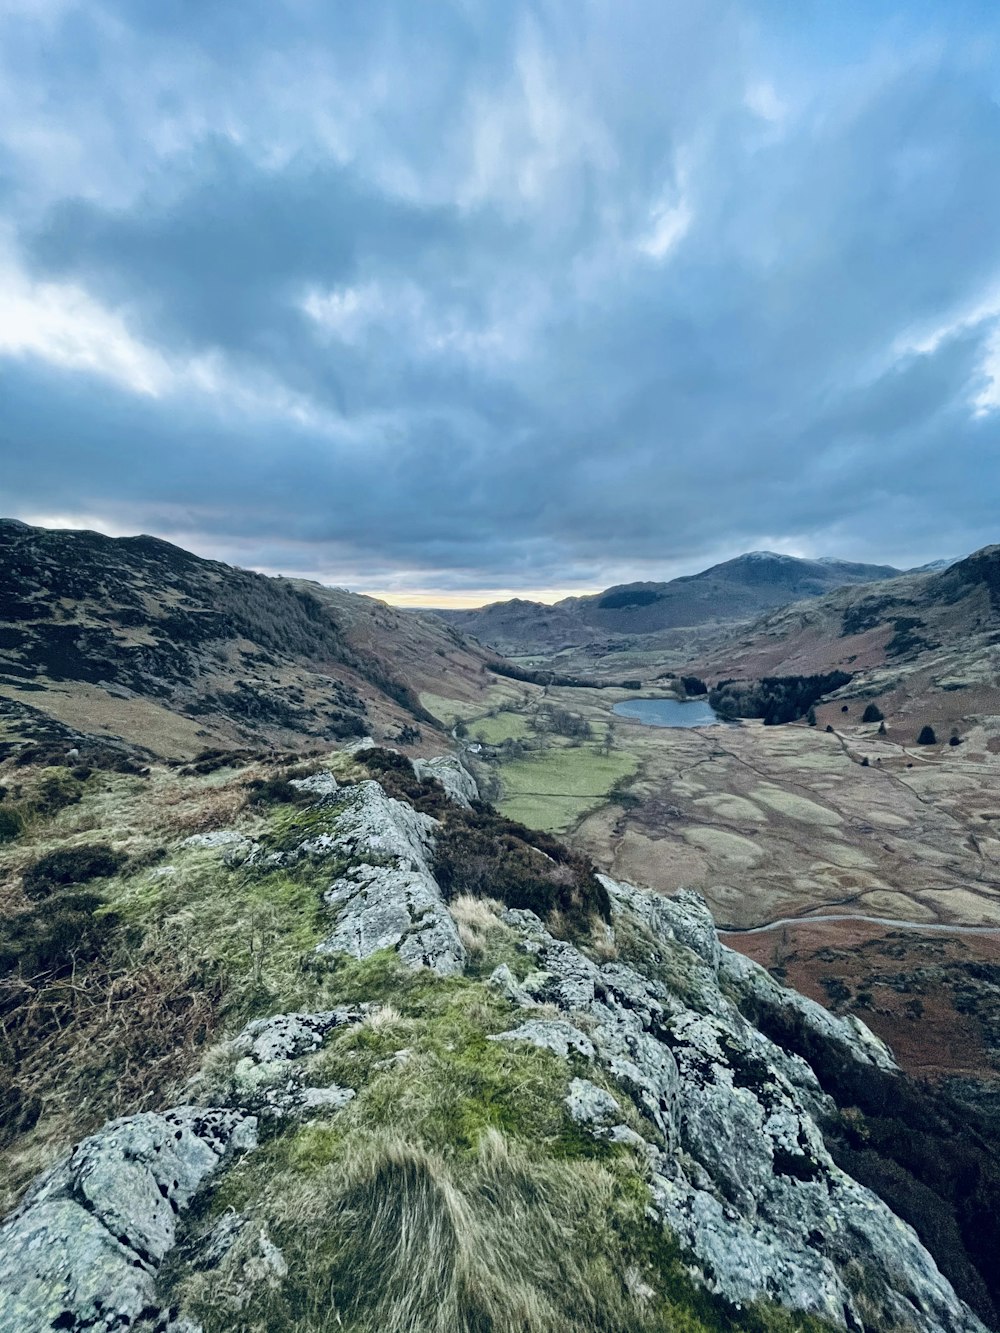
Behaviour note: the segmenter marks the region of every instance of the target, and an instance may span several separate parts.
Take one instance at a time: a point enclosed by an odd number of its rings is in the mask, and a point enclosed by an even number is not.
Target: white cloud
[[[306,396],[291,391],[272,375],[258,373],[251,379],[239,373],[219,351],[209,350],[192,357],[169,357],[134,334],[123,314],[100,303],[81,286],[74,283],[33,281],[10,258],[0,262],[0,357],[40,360],[50,365],[103,378],[139,396],[160,399],[181,394],[202,396],[223,412],[271,416],[316,429],[339,429],[343,423],[315,407]]]
[[[787,105],[780,97],[771,82],[760,81],[752,84],[747,88],[743,103],[753,114],[766,121],[777,124],[783,121],[788,111]]]
[[[693,211],[683,199],[673,206],[662,206],[652,211],[650,229],[639,239],[638,246],[640,252],[657,261],[663,260],[677,246],[687,233],[693,220]]]
[[[173,376],[164,358],[132,335],[121,315],[104,307],[75,283],[33,282],[9,263],[0,272],[0,354],[12,357],[34,356],[59,367],[90,372],[111,380],[136,393],[158,398],[170,386]]]
[[[1000,409],[1000,283],[992,284],[986,295],[929,327],[909,329],[897,339],[892,348],[893,358],[911,355],[932,356],[954,338],[978,329],[985,332],[983,351],[969,401],[974,416],[981,417]]]
[[[387,338],[407,349],[408,354],[417,359],[428,356],[460,359],[469,364],[490,364],[517,360],[526,354],[533,332],[535,308],[530,300],[508,299],[478,322],[470,320],[460,307],[435,300],[415,282],[379,283],[369,282],[327,290],[310,289],[300,303],[300,308],[325,336],[356,347],[375,337],[384,345]]]

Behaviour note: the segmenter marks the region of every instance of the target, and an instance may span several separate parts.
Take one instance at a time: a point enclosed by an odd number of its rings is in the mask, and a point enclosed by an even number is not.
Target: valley
[[[728,942],[831,1006],[861,1015],[917,1071],[984,1078],[995,1090],[1000,1064],[1000,623],[997,594],[1000,548],[994,547],[947,568],[843,587],[770,612],[760,619],[681,630],[619,636],[614,642],[567,645],[546,657],[530,635],[507,645],[526,680],[498,683],[486,706],[430,700],[443,719],[461,717],[472,762],[506,814],[533,827],[556,830],[617,876],[671,893],[684,885],[703,893]],[[680,676],[754,681],[841,670],[846,683],[817,699],[811,715],[775,727],[751,716],[694,728],[649,726],[620,714],[643,699],[664,710],[689,708]],[[552,710],[579,718],[582,735],[562,735],[536,719]],[[904,960],[885,983],[869,984],[870,974],[882,975],[880,952]],[[616,687],[631,675],[642,679],[641,691]],[[593,682],[584,688],[555,683],[572,677]],[[917,743],[927,727],[935,743]]]
[[[847,567],[850,577],[877,575],[879,581],[828,588],[844,562],[797,562],[785,557],[745,557],[692,579],[608,593],[602,636],[540,652],[537,619],[553,611],[520,603],[521,635],[503,658],[432,614],[413,614],[336,589],[234,570],[148,538],[119,540],[1,523],[5,578],[0,609],[0,755],[59,765],[70,751],[87,763],[136,771],[160,760],[190,772],[323,752],[364,735],[418,757],[457,748],[488,799],[523,826],[561,835],[608,873],[667,894],[689,887],[703,894],[728,941],[834,1007],[858,1012],[917,1068],[996,1078],[1000,1001],[1000,647],[998,547],[946,568],[903,575],[886,567]],[[811,714],[774,726],[755,716],[685,727],[649,725],[629,714],[653,708],[668,721],[710,719],[719,679],[755,680],[841,670],[845,683],[816,699]],[[871,950],[892,947],[917,960],[895,983],[871,989],[855,961],[854,940]],[[933,1041],[907,1005],[919,991],[928,1014],[939,1002],[965,1035],[961,1042]],[[698,619],[722,588],[715,622],[657,629],[653,615]],[[959,1014],[944,974],[975,967]],[[945,972],[927,974],[919,960],[929,947],[945,949]],[[600,598],[556,611],[594,618]],[[647,628],[620,633],[621,619],[640,615]],[[924,726],[933,728],[936,744],[916,743]],[[809,600],[776,606],[807,588]]]
[[[618,1219],[598,1242],[611,1267],[624,1271],[635,1246],[673,1235],[695,1263],[641,1250],[644,1296],[609,1294],[620,1327],[787,1330],[841,1324],[853,1302],[888,1333],[913,1300],[935,1303],[956,1330],[982,1329],[929,1267],[931,1253],[957,1294],[995,1324],[996,1291],[975,1192],[953,1184],[969,1170],[992,1201],[1000,1064],[1000,736],[992,555],[938,585],[932,572],[826,592],[763,616],[503,657],[442,620],[316,584],[253,575],[145,538],[119,540],[0,524],[5,577],[0,593],[0,1163],[14,1276],[0,1296],[91,1320],[88,1253],[74,1234],[56,1234],[37,1192],[57,1162],[58,1208],[73,1210],[93,1153],[121,1167],[118,1134],[168,1137],[245,1124],[247,1140],[220,1148],[220,1178],[187,1217],[184,1189],[164,1238],[168,1262],[99,1268],[96,1291],[125,1290],[131,1327],[158,1302],[219,1333],[249,1304],[259,1328],[351,1281],[335,1256],[317,1256],[317,1237],[337,1233],[342,1184],[327,1195],[330,1166],[356,1171],[366,1197],[404,1197],[414,1161],[467,1208],[483,1195],[484,1152],[521,1154],[534,1179],[564,1180],[588,1215]],[[842,1214],[853,1232],[884,1216],[864,1244],[895,1257],[900,1216],[922,1240],[896,1275],[855,1280],[856,1252],[798,1220],[806,1182],[824,1219],[847,1177],[864,1202]],[[230,1206],[292,1259],[302,1291],[263,1279],[242,1240],[203,1270],[200,1256]],[[622,1124],[589,1130],[579,1095],[623,1111]],[[557,1253],[585,1265],[578,1223],[566,1221]],[[801,1128],[790,1149],[772,1102],[778,1088]],[[148,1177],[141,1207],[158,1209],[179,1185]],[[718,1226],[737,1257],[749,1245],[761,1276],[720,1257]],[[679,1174],[673,1144],[682,1142],[700,1185]],[[358,1299],[385,1321],[378,1284]],[[36,1227],[53,1259],[36,1264]],[[125,1257],[142,1249],[130,1222]],[[817,1296],[814,1269],[837,1297]],[[295,1209],[312,1213],[303,1239]]]

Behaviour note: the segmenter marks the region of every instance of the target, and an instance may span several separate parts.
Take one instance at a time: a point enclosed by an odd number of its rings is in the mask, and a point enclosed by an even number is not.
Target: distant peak
[[[736,562],[742,561],[749,562],[763,562],[798,563],[800,558],[765,550],[755,550],[735,558]]]

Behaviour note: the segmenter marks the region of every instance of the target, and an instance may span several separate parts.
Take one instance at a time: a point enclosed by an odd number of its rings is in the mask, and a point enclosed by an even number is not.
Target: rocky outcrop
[[[544,1003],[563,1011],[565,1019],[530,1020],[499,1036],[594,1056],[632,1102],[648,1127],[643,1136],[615,1120],[614,1098],[587,1080],[574,1080],[568,1100],[570,1113],[595,1134],[639,1146],[651,1162],[651,1206],[696,1260],[710,1286],[737,1304],[767,1297],[793,1309],[808,1310],[849,1328],[896,1327],[934,1333],[981,1333],[982,1325],[960,1301],[914,1233],[882,1201],[837,1168],[826,1148],[817,1118],[832,1107],[805,1061],[774,1044],[746,1019],[725,989],[764,986],[763,980],[720,947],[706,906],[694,893],[666,899],[605,879],[619,926],[638,921],[686,965],[685,995],[619,961],[597,965],[571,944],[553,938],[531,913],[507,911],[504,916],[537,968],[511,995],[526,1009]],[[838,1041],[850,1042],[857,1059],[885,1066],[892,1059],[872,1035],[845,1025],[791,992],[783,992],[804,1018]]]
[[[325,952],[345,952],[361,960],[382,949],[393,947],[410,966],[427,966],[440,975],[451,975],[463,971],[466,951],[430,868],[432,837],[438,821],[387,795],[378,783],[367,780],[348,790],[349,804],[339,818],[334,835],[323,835],[324,849],[349,859],[350,865],[325,894],[325,900],[335,914],[334,928],[319,948]]]
[[[233,1155],[256,1145],[256,1118],[236,1109],[181,1106],[161,1114],[149,1112],[113,1121],[82,1142],[61,1162],[37,1181],[19,1207],[0,1227],[0,1333],[48,1333],[52,1328],[107,1333],[127,1328],[155,1306],[155,1274],[175,1239],[177,1219],[206,1180]]]
[[[303,778],[291,779],[290,785],[301,791],[311,795],[320,803],[336,799],[339,786],[335,777],[331,772],[323,770]]]
[[[984,1333],[908,1225],[834,1163],[820,1127],[837,1110],[807,1061],[764,1033],[793,1027],[871,1070],[894,1073],[892,1054],[857,1019],[841,1019],[775,982],[763,969],[721,946],[705,901],[690,891],[667,898],[602,877],[613,911],[606,946],[621,950],[613,961],[597,961],[574,943],[555,937],[532,911],[503,910],[504,954],[488,983],[514,1007],[508,1030],[488,1033],[492,1042],[530,1044],[569,1064],[564,1109],[580,1133],[633,1150],[648,1184],[649,1215],[670,1229],[707,1286],[738,1305],[764,1299],[817,1314],[851,1330],[912,1329],[919,1333]],[[345,1006],[255,1019],[216,1052],[184,1094],[192,1104],[111,1122],[40,1179],[0,1230],[0,1333],[36,1333],[55,1328],[117,1333],[145,1320],[160,1333],[171,1327],[157,1302],[156,1273],[175,1240],[178,1218],[218,1168],[255,1143],[258,1123],[335,1111],[355,1098],[354,1088],[322,1083],[314,1055],[332,1031],[370,1018],[370,1005]],[[464,972],[467,955],[431,868],[436,822],[367,781],[348,788],[319,783],[309,788],[319,803],[337,800],[330,820],[289,853],[290,861],[327,856],[340,872],[325,894],[333,922],[320,950],[363,958],[393,948],[406,963],[447,977]],[[263,1231],[251,1265],[261,1281],[281,1281],[283,1257]],[[245,1222],[238,1218],[212,1228],[205,1245],[230,1247]],[[411,1056],[407,1048],[391,1058],[402,1065]],[[226,838],[202,846],[230,847]]]
[[[479,788],[474,778],[465,767],[458,756],[449,755],[425,759],[413,759],[412,764],[416,776],[421,780],[432,779],[439,781],[450,799],[465,808],[469,808],[472,802],[479,799]]]
[[[218,1048],[208,1068],[187,1086],[192,1102],[211,1099],[223,1105],[183,1105],[161,1113],[150,1112],[113,1121],[82,1142],[65,1159],[36,1182],[18,1208],[0,1227],[0,1333],[48,1333],[52,1328],[91,1333],[115,1333],[141,1325],[158,1333],[198,1333],[197,1326],[172,1320],[159,1306],[155,1276],[175,1241],[179,1219],[200,1189],[239,1153],[255,1148],[260,1117],[279,1118],[336,1111],[353,1099],[354,1090],[336,1085],[312,1086],[302,1064],[334,1028],[362,1021],[364,1010],[344,1007],[327,1011],[285,1013],[249,1023],[232,1041]],[[213,1242],[231,1244],[243,1222],[237,1218],[227,1222]],[[262,1243],[260,1263],[273,1265],[276,1256]]]
[[[898,1067],[889,1048],[855,1015],[836,1016],[811,999],[781,985],[760,965],[733,950],[723,947],[720,952],[719,975],[721,981],[730,988],[740,1008],[755,1014],[768,1012],[782,1016],[786,1022],[791,1021],[806,1029],[818,1039],[834,1042],[846,1048],[855,1061],[889,1072],[898,1072]]]
[[[312,1086],[300,1059],[316,1050],[334,1028],[361,1022],[364,1010],[343,1007],[329,1011],[284,1013],[249,1023],[233,1040],[218,1049],[215,1067],[191,1082],[189,1092],[253,1111],[261,1117],[281,1117],[311,1114],[317,1110],[338,1110],[355,1097],[354,1089],[337,1085]],[[228,1070],[224,1078],[220,1070]]]

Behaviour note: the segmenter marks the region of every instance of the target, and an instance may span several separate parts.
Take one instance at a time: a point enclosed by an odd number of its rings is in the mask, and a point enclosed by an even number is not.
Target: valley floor
[[[469,757],[495,786],[504,813],[533,827],[556,829],[616,877],[670,893],[687,886],[703,893],[729,943],[770,966],[789,965],[795,984],[833,1006],[854,1009],[890,1042],[914,1072],[995,1074],[1000,986],[1000,718],[984,715],[963,730],[961,746],[906,746],[860,722],[864,700],[825,706],[820,726],[767,727],[755,720],[695,729],[657,729],[614,716],[611,706],[629,693],[614,689],[567,689],[503,681],[479,704],[435,700],[427,704],[443,718],[463,717],[464,744],[482,747]],[[589,724],[592,737],[581,742],[532,731],[532,717],[551,707],[573,711]],[[921,996],[925,1021],[917,1024],[914,1000]],[[767,934],[740,933],[778,922]],[[873,969],[886,983],[865,981]],[[547,747],[519,753],[526,744]]]

